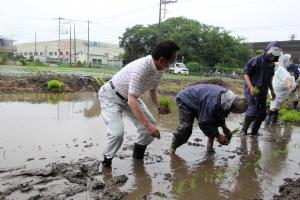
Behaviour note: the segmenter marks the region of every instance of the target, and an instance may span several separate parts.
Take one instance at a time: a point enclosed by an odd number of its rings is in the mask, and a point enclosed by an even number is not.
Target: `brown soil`
[[[293,180],[289,178],[287,178],[286,180],[285,178],[285,183],[279,187],[279,190],[280,194],[278,195],[274,195],[273,199],[276,200],[293,200],[300,199],[300,178],[296,179],[298,180]]]
[[[86,76],[64,75],[31,75],[29,76],[24,76],[20,77],[14,76],[0,76],[0,93],[20,93],[35,92],[33,93],[41,92],[45,93],[50,92],[48,88],[47,82],[51,80],[58,80],[64,83],[64,88],[63,92],[69,92],[92,91],[99,91],[100,85],[96,79],[90,76]]]

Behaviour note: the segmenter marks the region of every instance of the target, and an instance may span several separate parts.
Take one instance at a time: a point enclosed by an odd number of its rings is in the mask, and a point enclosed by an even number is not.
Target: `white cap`
[[[274,56],[281,56],[283,53],[281,48],[277,47],[271,47],[267,52],[268,54],[272,54]]]

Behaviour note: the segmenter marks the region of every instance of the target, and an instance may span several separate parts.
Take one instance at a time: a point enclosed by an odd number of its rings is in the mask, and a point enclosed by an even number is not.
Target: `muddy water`
[[[73,95],[12,95],[0,97],[0,194],[8,199],[24,199],[46,195],[63,199],[110,199],[109,195],[118,194],[126,199],[199,199],[271,199],[273,195],[278,193],[278,187],[286,177],[295,178],[299,177],[300,169],[300,128],[293,126],[279,126],[261,129],[262,136],[257,138],[234,136],[229,146],[221,147],[215,142],[215,154],[206,151],[206,144],[207,140],[196,124],[192,135],[188,143],[179,148],[176,156],[170,157],[167,153],[172,137],[172,132],[176,129],[177,121],[177,113],[175,109],[170,115],[156,116],[161,132],[161,140],[156,140],[149,146],[143,163],[132,160],[131,156],[135,133],[135,129],[132,123],[125,117],[124,121],[126,134],[123,145],[113,161],[113,168],[109,170],[94,168],[102,158],[102,154],[106,137],[105,126],[100,116],[99,102],[95,94],[86,93]],[[37,173],[31,173],[30,170],[48,169],[53,163],[60,164],[71,171],[63,170],[56,171],[56,175],[47,176],[47,180],[41,178],[46,176],[44,171],[42,176]],[[100,183],[93,191],[81,181],[96,181],[109,185],[110,194],[105,196]],[[239,127],[242,120],[240,115],[231,115],[227,120],[228,126],[233,129]],[[80,179],[77,172],[76,176],[69,175],[82,169],[82,162],[90,169],[88,179],[84,176]],[[122,174],[126,176],[122,181],[118,181]],[[150,103],[146,99],[146,103],[151,107]]]

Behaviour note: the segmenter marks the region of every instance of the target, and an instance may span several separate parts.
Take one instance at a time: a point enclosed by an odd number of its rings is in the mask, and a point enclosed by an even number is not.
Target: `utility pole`
[[[58,36],[59,40],[58,45],[58,61],[60,65],[61,62],[60,56],[61,44],[60,38],[61,30],[61,20],[65,20],[65,19],[59,16],[59,18],[55,18],[56,21],[57,19],[59,23],[58,32]]]
[[[34,56],[38,55],[37,54],[36,47],[36,31],[35,34],[35,45]]]
[[[74,32],[73,30],[74,34],[74,46],[73,44],[74,48],[74,61],[76,64],[77,59],[76,58],[76,42],[75,29],[75,22],[74,24]]]
[[[160,34],[161,36],[160,31],[161,22],[162,18],[161,20],[162,5],[163,3],[164,7],[163,9],[164,11],[164,20],[166,16],[166,5],[169,4],[173,3],[177,3],[177,0],[171,1],[173,0],[160,0],[159,9],[159,17],[158,32],[158,43],[160,40]]]
[[[72,63],[71,56],[72,56],[71,49],[72,40],[71,39],[71,21],[70,23],[70,41],[69,42],[70,46],[69,59],[69,65],[73,64]]]
[[[87,23],[88,21],[88,38],[87,51],[87,66],[89,66],[89,49],[90,45],[89,36],[89,30],[90,32],[89,26],[90,22],[88,19]]]

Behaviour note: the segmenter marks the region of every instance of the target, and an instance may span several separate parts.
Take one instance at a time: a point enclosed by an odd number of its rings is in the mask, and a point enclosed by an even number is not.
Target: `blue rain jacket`
[[[292,72],[294,77],[295,77],[295,82],[299,77],[300,73],[298,67],[295,63],[291,63],[289,67],[287,69],[288,72]]]
[[[177,95],[177,101],[181,101],[186,106],[195,112],[200,128],[211,128],[218,127],[225,124],[225,118],[229,115],[229,110],[225,111],[221,108],[221,95],[229,90],[218,85],[208,84],[199,84],[184,89],[180,91]]]
[[[264,51],[264,54],[253,58],[248,61],[244,68],[244,74],[247,74],[250,78],[251,84],[252,82],[253,87],[257,87],[259,89],[259,93],[255,96],[251,96],[249,90],[248,86],[245,81],[244,89],[244,93],[247,98],[248,102],[248,107],[247,111],[245,115],[249,117],[256,117],[261,120],[264,120],[266,113],[266,102],[269,85],[270,86],[272,78],[274,75],[274,70],[275,66],[274,62],[267,59],[268,58],[267,51],[272,47],[280,47],[278,42],[270,42]]]

